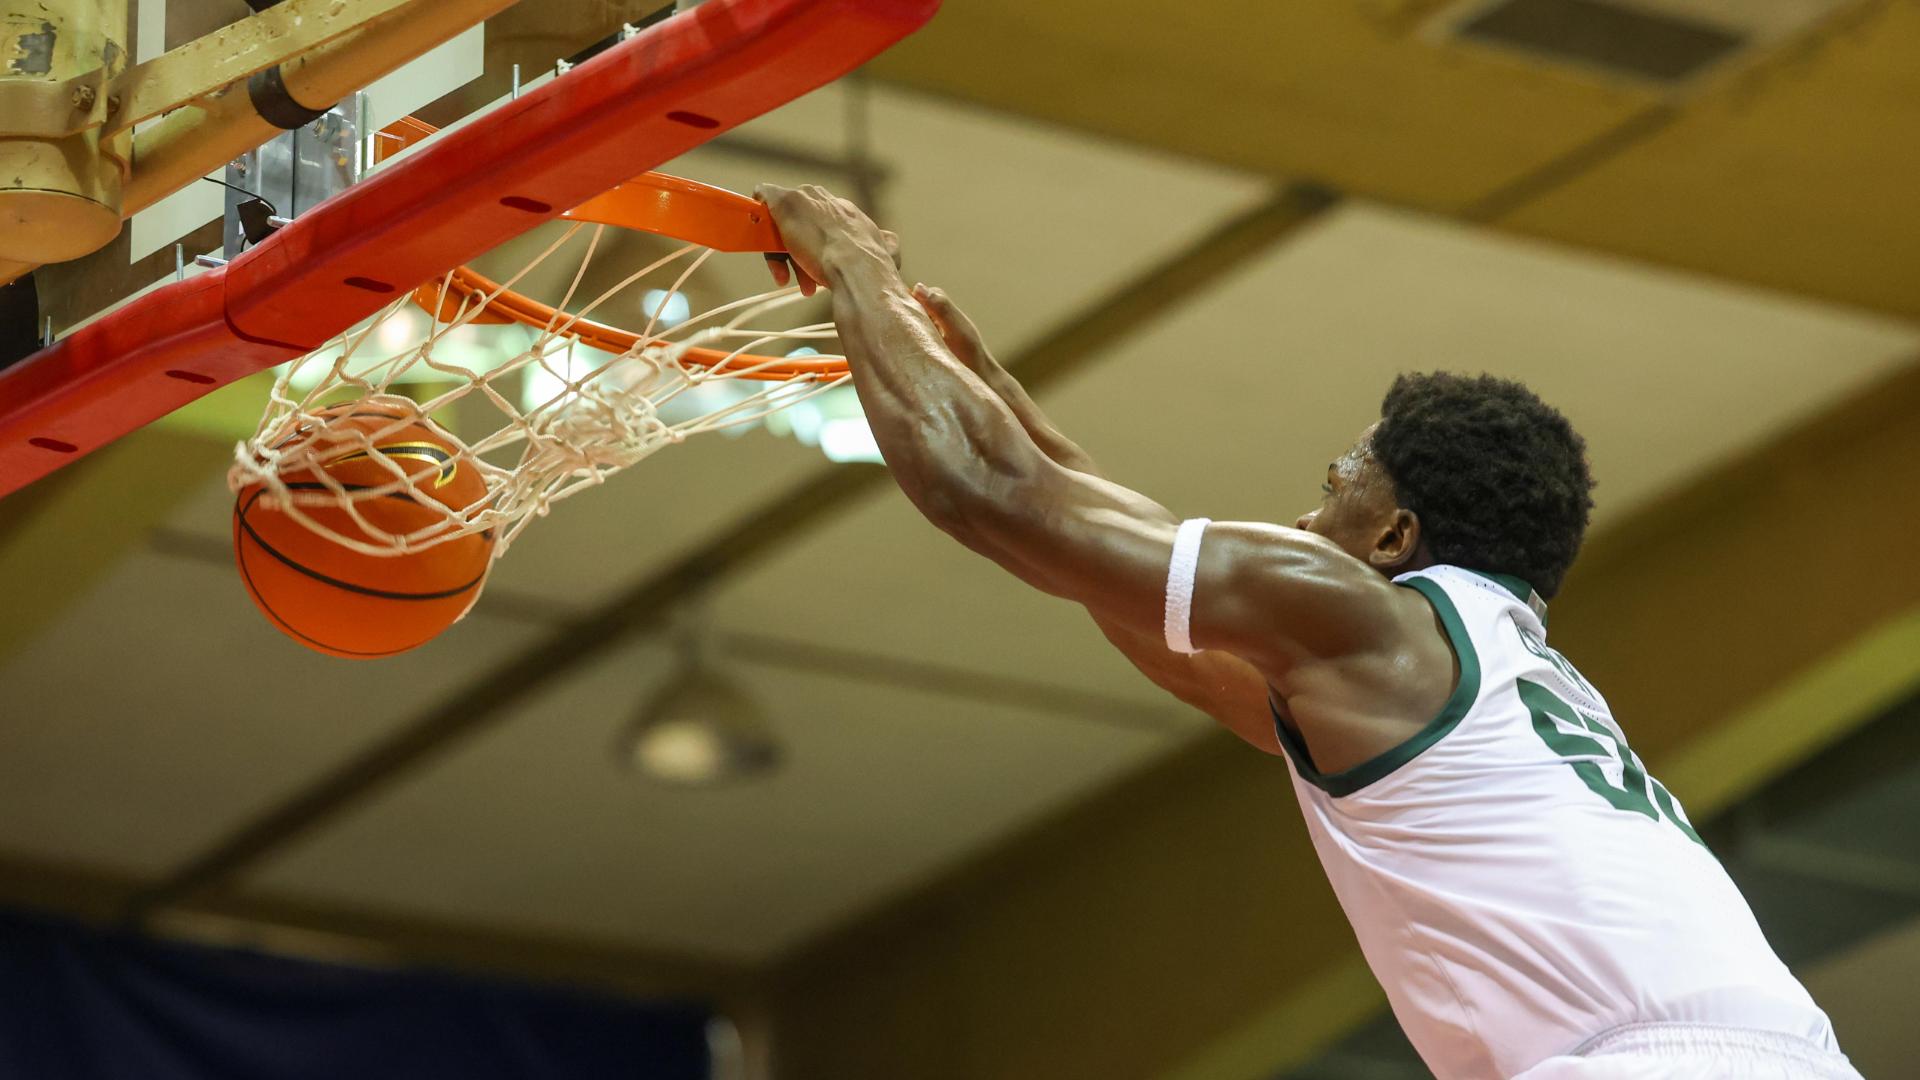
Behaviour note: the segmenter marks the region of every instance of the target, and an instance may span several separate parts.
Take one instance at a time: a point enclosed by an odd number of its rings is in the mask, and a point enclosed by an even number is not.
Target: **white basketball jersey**
[[[1730,1025],[1783,1032],[1837,1050],[1828,1019],[1772,951],[1738,889],[1695,834],[1677,800],[1642,768],[1600,694],[1545,641],[1545,606],[1519,580],[1442,565],[1394,579],[1423,593],[1439,614],[1460,664],[1458,686],[1440,715],[1407,744],[1344,773],[1321,775],[1296,737],[1280,728],[1306,824],[1329,879],[1403,1028],[1439,1080],[1494,1080],[1509,1077],[1622,1024],[1664,1021]]]

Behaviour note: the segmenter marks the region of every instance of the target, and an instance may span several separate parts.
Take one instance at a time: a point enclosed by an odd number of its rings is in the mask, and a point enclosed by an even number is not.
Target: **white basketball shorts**
[[[1594,1038],[1570,1054],[1551,1057],[1528,1069],[1513,1080],[1863,1080],[1844,1055],[1793,1035],[1756,1029],[1684,1023],[1644,1023],[1622,1026]]]

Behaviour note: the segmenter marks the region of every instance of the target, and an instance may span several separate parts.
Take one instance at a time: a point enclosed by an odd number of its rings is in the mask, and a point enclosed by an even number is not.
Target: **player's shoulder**
[[[1433,634],[1432,610],[1416,591],[1397,585],[1389,573],[1349,554],[1332,541],[1304,530],[1262,523],[1220,522],[1209,528],[1206,540],[1225,570],[1220,579],[1227,602],[1245,608],[1248,620],[1272,619],[1278,637],[1296,657],[1328,658],[1359,653],[1400,653],[1408,640],[1421,640]]]

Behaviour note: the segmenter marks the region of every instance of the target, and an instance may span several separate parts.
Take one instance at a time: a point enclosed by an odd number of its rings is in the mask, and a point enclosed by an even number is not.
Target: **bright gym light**
[[[617,754],[645,776],[675,786],[710,786],[767,772],[778,764],[780,748],[757,702],[690,654],[678,674],[640,710],[633,723],[623,732]]]
[[[521,372],[522,380],[521,407],[523,412],[530,413],[550,403],[560,406],[555,399],[571,395],[570,382],[578,380],[603,367],[614,359],[613,354],[576,342],[562,342],[540,359],[526,365]]]
[[[863,417],[828,420],[821,424],[819,431],[819,448],[830,461],[883,463],[883,459],[868,422]]]
[[[642,312],[647,318],[657,320],[659,329],[671,328],[685,322],[690,316],[690,303],[685,293],[658,289],[648,289],[642,295]]]

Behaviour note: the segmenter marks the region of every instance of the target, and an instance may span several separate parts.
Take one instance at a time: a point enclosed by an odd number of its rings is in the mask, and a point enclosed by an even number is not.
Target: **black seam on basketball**
[[[318,650],[335,653],[354,658],[373,659],[390,657],[417,647],[416,645],[380,652],[370,652],[348,649],[313,637],[296,628],[273,608],[253,580],[243,544],[237,552],[237,560],[247,591],[263,614],[282,632]],[[242,523],[236,513],[236,528]],[[254,536],[255,546],[264,547]],[[249,537],[254,535],[248,530]]]
[[[377,598],[410,601],[436,600],[455,597],[473,588],[482,582],[487,574],[484,568],[478,576],[465,584],[453,589],[430,593],[403,593],[376,589],[338,580],[296,562],[264,541],[247,520],[247,514],[265,492],[256,492],[237,513],[238,524],[263,551],[290,568],[325,584],[350,592]]]

